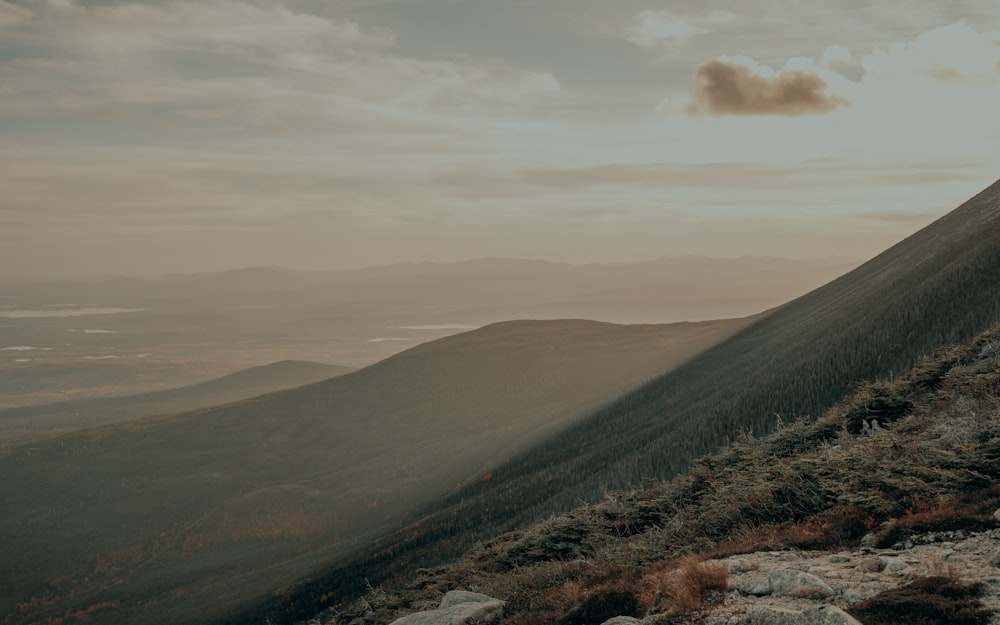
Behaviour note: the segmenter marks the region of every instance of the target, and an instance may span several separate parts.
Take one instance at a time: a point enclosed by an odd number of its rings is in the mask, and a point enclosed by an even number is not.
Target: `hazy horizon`
[[[348,0],[162,1],[0,0],[0,239],[0,277],[186,273],[272,264],[306,270],[334,270],[412,261],[444,262],[495,255],[590,264],[683,255],[870,258],[975,194],[1000,176],[1000,16],[990,1],[806,3],[771,0],[752,9],[734,0],[661,4],[637,1],[557,0],[531,4],[441,0]]]
[[[762,254],[749,254],[734,256],[719,255],[685,254],[606,261],[574,261],[559,259],[501,256],[485,256],[460,258],[444,261],[415,259],[333,268],[310,268],[273,264],[262,264],[199,269],[188,271],[167,271],[163,272],[121,269],[111,272],[66,271],[58,274],[43,275],[11,276],[0,275],[0,285],[15,286],[57,281],[94,280],[121,278],[152,278],[174,276],[194,276],[202,274],[219,274],[263,270],[283,271],[306,274],[331,274],[357,272],[419,265],[453,266],[492,262],[523,263],[541,263],[581,268],[638,265],[685,259],[698,259],[718,261],[729,261],[745,259],[770,259],[797,263],[854,266],[869,259],[841,255],[785,256]],[[6,296],[0,292],[0,299]],[[4,307],[0,301],[0,310]]]

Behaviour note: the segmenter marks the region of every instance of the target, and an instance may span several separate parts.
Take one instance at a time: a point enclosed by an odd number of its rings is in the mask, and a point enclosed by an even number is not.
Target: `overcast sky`
[[[351,267],[409,260],[452,260],[498,255],[584,262],[635,260],[682,254],[869,257],[943,214],[1000,176],[1000,15],[995,0],[694,1],[578,0],[205,0],[173,1],[0,0],[0,277],[207,270],[271,264],[307,269]]]

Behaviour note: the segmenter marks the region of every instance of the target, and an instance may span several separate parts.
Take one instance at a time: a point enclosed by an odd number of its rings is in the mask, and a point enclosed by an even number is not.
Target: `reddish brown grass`
[[[638,594],[639,603],[649,611],[660,610],[672,613],[687,613],[702,610],[707,598],[714,592],[725,592],[728,588],[728,574],[723,564],[702,562],[697,556],[686,556],[668,563],[657,563],[648,567],[639,585]]]
[[[989,515],[991,508],[983,505],[984,500],[991,501],[997,496],[994,487],[961,497],[941,497],[928,501],[918,502],[903,516],[893,520],[879,535],[876,545],[881,548],[888,548],[911,535],[924,532],[961,530],[974,531],[988,529],[994,526],[995,522]]]

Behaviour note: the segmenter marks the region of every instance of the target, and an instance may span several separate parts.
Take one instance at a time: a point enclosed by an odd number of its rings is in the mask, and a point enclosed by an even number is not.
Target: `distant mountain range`
[[[406,263],[344,271],[306,272],[274,267],[258,267],[219,272],[138,277],[114,277],[36,282],[4,288],[5,298],[22,307],[41,306],[59,302],[99,302],[103,305],[171,310],[209,303],[229,308],[279,306],[290,310],[305,306],[333,309],[371,306],[372,313],[383,318],[394,306],[425,307],[462,316],[458,321],[480,325],[511,319],[511,312],[524,312],[512,318],[592,318],[615,322],[662,322],[730,318],[753,314],[782,303],[857,266],[857,259],[832,258],[802,260],[773,257],[716,258],[697,256],[677,256],[639,262],[578,265],[540,260],[487,258],[448,263]]]
[[[0,409],[66,400],[127,395],[184,386],[264,363],[290,359],[334,363],[355,368],[366,366],[419,344],[468,329],[512,319],[552,319],[585,318],[620,323],[662,323],[743,317],[774,307],[849,270],[855,264],[841,259],[806,261],[771,258],[716,259],[697,257],[676,257],[641,263],[578,265],[514,259],[483,259],[454,263],[414,263],[341,272],[311,273],[268,267],[199,274],[40,282],[0,288]]]

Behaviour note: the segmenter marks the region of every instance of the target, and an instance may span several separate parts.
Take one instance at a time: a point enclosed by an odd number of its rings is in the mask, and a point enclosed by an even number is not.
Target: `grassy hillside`
[[[435,603],[442,593],[456,588],[471,589],[507,600],[505,622],[523,624],[595,622],[617,614],[658,615],[660,623],[701,623],[712,606],[689,600],[668,574],[698,559],[781,549],[853,549],[867,536],[867,545],[886,549],[924,532],[947,532],[950,541],[966,532],[1000,527],[993,513],[1000,505],[1000,326],[963,345],[942,350],[894,380],[864,386],[817,419],[799,421],[761,439],[745,433],[723,452],[700,458],[689,471],[669,481],[648,481],[637,491],[609,493],[599,502],[497,538],[467,553],[461,560],[412,577],[407,588],[380,588],[368,593],[365,602],[348,603],[326,612],[315,622],[332,625],[359,619],[378,625]],[[614,598],[613,612],[591,621],[580,620],[580,603],[596,605],[601,597]],[[895,609],[921,609],[920,601],[933,601],[933,586]],[[961,622],[986,622],[989,615],[969,604]],[[873,434],[858,433],[860,421],[878,418],[881,430]],[[939,620],[930,611],[921,613],[927,623],[958,623],[958,612]],[[912,622],[898,611],[886,622]],[[891,404],[896,410],[876,410]]]
[[[270,614],[276,619],[308,615],[322,595],[349,596],[369,582],[407,578],[417,568],[457,554],[476,542],[571,508],[581,501],[596,501],[606,492],[653,477],[667,478],[685,469],[692,459],[733,440],[740,431],[769,432],[778,421],[820,414],[861,381],[888,377],[909,368],[921,356],[933,352],[939,345],[962,342],[1000,321],[1000,181],[949,214],[846,275],[786,305],[726,341],[589,416],[579,424],[494,470],[491,482],[471,485],[426,509],[422,525],[364,549],[311,583],[290,590],[273,604]]]
[[[749,320],[656,326],[625,326],[585,321],[509,322],[424,344],[366,369],[308,386],[180,415],[160,416],[21,443],[0,452],[0,535],[4,536],[0,572],[0,613],[19,623],[39,623],[83,610],[97,623],[216,623],[234,608],[263,599],[278,585],[295,581],[353,549],[404,524],[415,508],[471,482],[489,481],[489,469],[570,425],[576,418],[744,328]],[[30,607],[16,613],[19,602]]]
[[[274,391],[308,384],[347,373],[352,370],[341,366],[301,361],[282,361],[235,372],[216,379],[185,387],[122,397],[69,401],[0,411],[0,440],[24,437],[30,435],[84,429],[126,420],[161,414],[183,412],[236,401]]]

